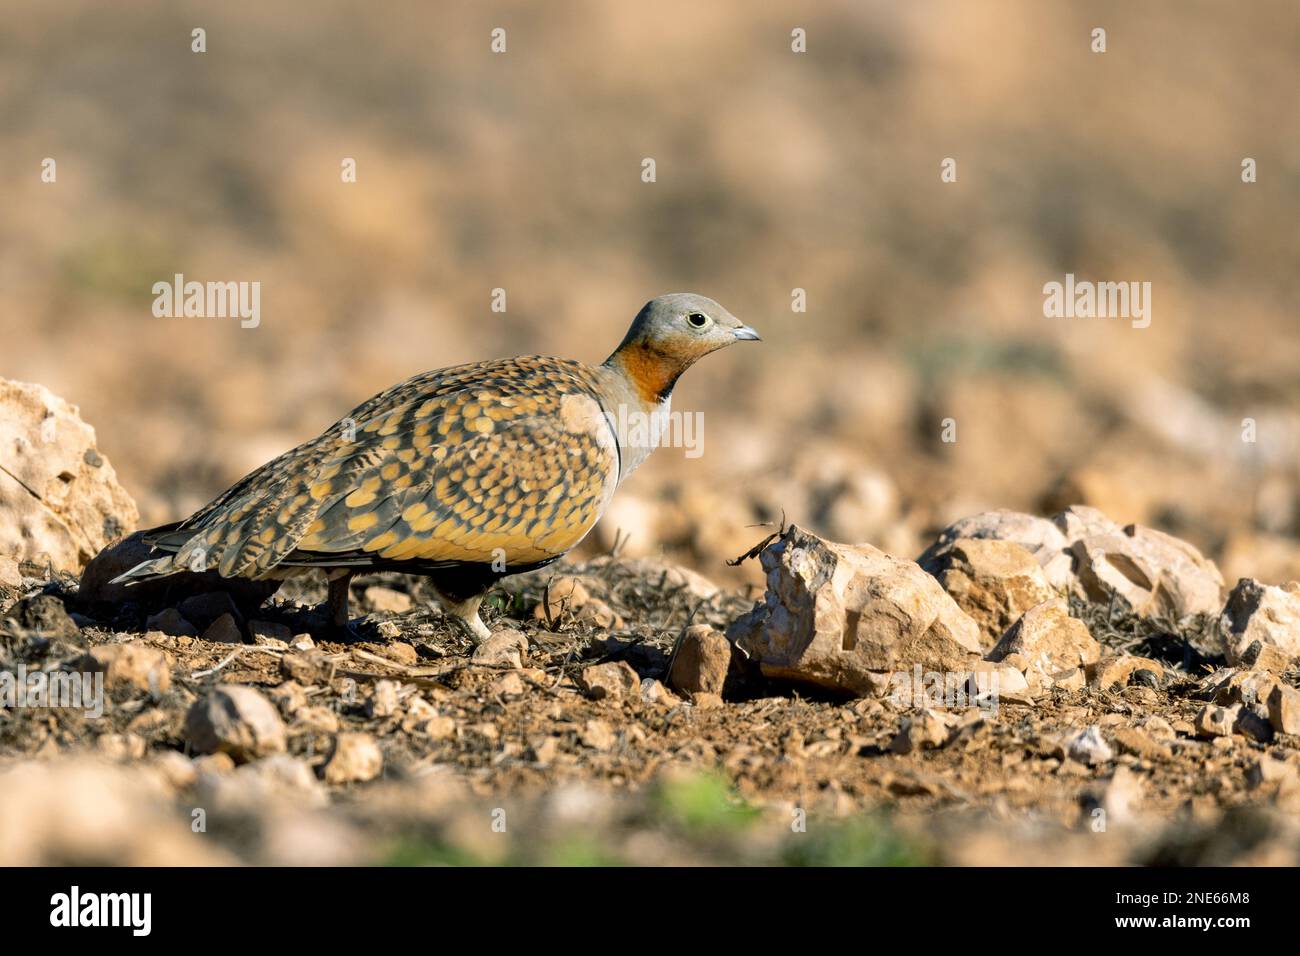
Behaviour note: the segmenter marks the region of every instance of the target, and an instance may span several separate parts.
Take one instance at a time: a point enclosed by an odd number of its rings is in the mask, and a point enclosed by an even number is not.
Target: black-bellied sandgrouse
[[[571,550],[595,526],[616,488],[659,444],[676,379],[697,359],[739,340],[757,340],[758,334],[707,297],[679,292],[657,298],[643,306],[617,350],[600,366],[534,355],[452,367],[419,374],[371,398],[318,436],[253,471],[189,518],[146,534],[145,540],[161,553],[114,580],[127,583],[185,571],[215,569],[221,576],[273,580],[319,568],[329,580],[329,604],[334,625],[347,626],[349,579],[359,571],[391,570],[428,576],[449,612],[463,622],[475,643],[490,635],[478,612],[483,596],[499,578],[543,567]]]

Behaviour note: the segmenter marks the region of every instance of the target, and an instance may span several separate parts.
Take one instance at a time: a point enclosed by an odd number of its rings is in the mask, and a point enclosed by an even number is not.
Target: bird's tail
[[[110,584],[131,584],[139,581],[153,579],[176,573],[184,569],[175,567],[173,554],[166,555],[141,562],[117,577],[111,579]]]
[[[155,528],[143,534],[140,539],[154,548],[154,553],[149,559],[138,564],[111,580],[111,584],[130,584],[140,581],[154,579],[189,570],[184,564],[176,565],[176,554],[186,542],[192,538],[196,532],[192,530],[180,530],[179,522]]]

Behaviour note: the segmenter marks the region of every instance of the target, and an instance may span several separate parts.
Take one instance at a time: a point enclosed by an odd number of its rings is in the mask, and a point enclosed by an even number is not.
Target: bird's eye
[[[693,328],[702,329],[708,325],[710,321],[709,317],[703,313],[695,312],[687,314],[687,321]]]

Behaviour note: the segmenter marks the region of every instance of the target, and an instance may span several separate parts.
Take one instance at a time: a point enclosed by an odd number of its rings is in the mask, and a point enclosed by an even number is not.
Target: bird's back
[[[148,574],[198,567],[216,569],[224,576],[261,577],[283,567],[450,566],[463,563],[501,562],[513,568],[548,561],[572,548],[595,524],[619,481],[619,450],[605,412],[612,391],[606,370],[563,359],[528,356],[458,366],[419,374],[369,399],[317,437],[289,451],[246,476],[200,511],[155,539],[171,555],[153,562]]]

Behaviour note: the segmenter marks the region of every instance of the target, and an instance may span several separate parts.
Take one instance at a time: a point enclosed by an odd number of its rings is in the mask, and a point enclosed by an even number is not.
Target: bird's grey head
[[[651,300],[639,311],[622,345],[638,344],[657,354],[683,362],[687,366],[702,356],[739,341],[759,340],[758,332],[743,323],[717,302],[707,297],[692,293],[671,293]]]
[[[620,346],[606,363],[620,368],[646,398],[668,394],[679,375],[699,358],[739,341],[758,341],[759,334],[712,299],[693,293],[672,293],[652,299],[638,313]]]

